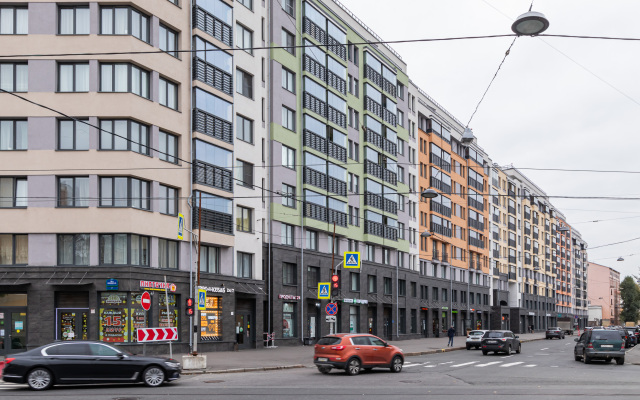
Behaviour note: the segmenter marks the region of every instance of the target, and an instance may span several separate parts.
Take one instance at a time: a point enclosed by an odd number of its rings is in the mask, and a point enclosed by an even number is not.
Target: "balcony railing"
[[[515,280],[517,279],[516,274],[515,272],[509,272],[508,275],[508,279],[511,280]]]
[[[313,169],[309,167],[304,167],[304,183],[309,184],[324,190],[327,190],[327,178],[326,174],[320,172]]]
[[[493,232],[493,239],[497,241],[498,239],[499,241],[499,233],[497,232]]]
[[[195,5],[193,12],[194,14],[193,18],[195,27],[205,32],[228,46],[233,46],[233,31],[232,27],[203,9]]]
[[[438,234],[443,236],[450,237],[452,236],[452,232],[451,228],[446,227],[432,222],[430,225],[431,232],[434,233]]]
[[[327,117],[327,103],[320,99],[305,91],[303,95],[303,106],[308,109],[325,118]]]
[[[381,118],[383,118],[383,112],[382,105],[378,103],[374,100],[371,98],[367,96],[365,96],[365,110],[369,111]]]
[[[469,185],[474,188],[480,191],[483,191],[484,189],[483,184],[480,182],[470,177],[469,176],[468,181]]]
[[[397,115],[385,108],[383,110],[383,117],[382,117],[384,121],[394,126],[398,125],[397,124]]]
[[[383,179],[383,168],[378,164],[371,161],[367,159],[366,161],[365,159],[365,173],[368,174],[372,175],[380,179]]]
[[[331,122],[341,127],[346,129],[347,125],[347,119],[346,114],[336,109],[329,105],[328,108],[327,119]]]
[[[397,87],[391,82],[386,79],[383,78],[383,84],[382,86],[383,90],[392,95],[394,98],[397,97]]]
[[[193,110],[193,130],[221,140],[228,143],[233,144],[233,127],[231,123],[197,108]]]
[[[327,46],[328,49],[335,54],[345,61],[347,60],[347,53],[346,46],[342,44],[337,40],[331,36],[327,34],[326,36],[327,40],[326,42]]]
[[[430,179],[430,183],[432,187],[441,191],[445,193],[451,193],[451,186],[445,183],[433,176]]]
[[[383,150],[395,156],[397,155],[397,144],[385,138],[384,137],[383,144]]]
[[[365,134],[365,141],[366,141],[381,149],[383,149],[383,136],[374,131],[370,129],[366,129]]]
[[[383,210],[383,197],[380,195],[369,192],[365,192],[364,198],[365,204],[364,202],[365,205],[374,207]]]
[[[308,147],[312,148],[325,154],[327,154],[327,140],[311,131],[305,129],[303,133],[304,133],[304,145]]]
[[[397,203],[385,198],[384,197],[383,202],[384,211],[397,215],[398,205]]]
[[[498,206],[500,205],[499,200],[499,198],[495,196],[492,196],[492,202],[493,204]]]
[[[198,226],[200,215],[200,210],[202,211],[201,226],[205,230],[229,234],[233,234],[233,219],[232,215],[206,209],[201,209],[197,207],[194,207],[193,211],[193,226]]]
[[[393,185],[397,185],[397,175],[395,172],[385,169],[383,169],[383,175],[382,179],[387,182]]]
[[[509,224],[508,222],[508,229],[511,230],[515,231],[516,230],[516,226],[515,224],[510,222]]]
[[[493,257],[498,258],[500,258],[500,254],[499,250],[493,250]]]
[[[470,237],[469,238],[469,244],[472,246],[478,247],[479,248],[484,249],[484,242],[481,240],[476,238]]]
[[[327,190],[332,193],[334,193],[341,196],[346,196],[347,194],[347,186],[346,182],[342,181],[331,176],[329,176],[328,179],[328,186]]]
[[[387,239],[397,241],[397,228],[390,227],[377,222],[365,220],[365,234],[370,234]]]
[[[331,71],[328,71],[326,77],[326,82],[331,86],[337,90],[344,95],[346,95],[346,81]]]
[[[443,252],[442,257],[442,262],[448,263],[449,261],[448,254],[445,252]]]
[[[497,223],[501,222],[500,221],[500,219],[499,215],[497,215],[493,214],[492,216],[492,220]]]
[[[432,201],[431,200],[430,205],[430,210],[438,213],[443,215],[447,217],[451,217],[452,212],[451,208],[445,206],[439,203]]]
[[[378,72],[374,70],[371,66],[367,65],[365,65],[364,77],[372,82],[380,88],[382,88],[382,75]]]
[[[327,34],[324,29],[323,29],[308,18],[304,16],[303,21],[303,32],[309,35],[315,39],[322,44],[325,44],[327,39]]]
[[[347,159],[347,152],[346,148],[331,141],[329,141],[327,145],[327,154],[331,157],[346,163]]]
[[[508,241],[508,245],[511,247],[516,247],[516,241],[512,239],[509,239]]]
[[[311,73],[311,74],[324,81],[326,81],[327,71],[326,67],[321,64],[307,54],[303,55],[303,66],[304,70]]]
[[[199,160],[194,160],[193,165],[194,170],[193,173],[193,182],[197,184],[201,184],[216,188],[230,192],[233,192],[233,175],[231,171]]]
[[[194,57],[193,62],[193,75],[195,79],[205,83],[229,95],[233,95],[233,80],[232,75],[224,71],[217,67],[207,63],[199,58]]]
[[[451,163],[445,161],[439,156],[433,153],[430,153],[430,162],[435,165],[439,167],[441,169],[447,172],[451,172]]]
[[[515,207],[509,206],[508,207],[508,213],[516,215],[516,211]]]
[[[471,218],[469,218],[469,224],[471,227],[481,231],[485,230],[484,229],[484,223]]]
[[[479,202],[474,199],[471,197],[469,197],[468,200],[468,205],[475,208],[480,211],[484,211],[484,203]],[[450,187],[449,190],[450,192]]]

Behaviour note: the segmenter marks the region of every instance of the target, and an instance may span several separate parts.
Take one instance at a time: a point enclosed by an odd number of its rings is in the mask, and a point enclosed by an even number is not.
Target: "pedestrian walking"
[[[448,329],[447,334],[449,338],[448,344],[447,346],[453,347],[453,338],[455,334],[455,329],[453,325]]]

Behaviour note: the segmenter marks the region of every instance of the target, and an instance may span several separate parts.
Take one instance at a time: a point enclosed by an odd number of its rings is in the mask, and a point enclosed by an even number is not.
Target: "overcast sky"
[[[640,42],[581,39],[521,37],[517,39],[499,74],[470,125],[482,147],[499,166],[513,164],[550,196],[588,197],[592,196],[635,197],[639,200],[550,199],[588,243],[590,248],[640,237],[640,178],[639,174],[547,171],[530,170],[525,168],[543,168],[640,171],[640,145],[636,137],[640,112]],[[342,0],[343,4],[352,11],[384,40],[454,37],[512,33],[510,27],[515,18],[529,9],[531,0]],[[513,38],[497,38],[449,42],[392,44],[407,64],[410,78],[457,118],[466,123],[494,74]],[[559,34],[640,38],[640,25],[636,22],[640,11],[640,0],[536,0],[532,10],[544,13],[551,23],[546,34]],[[622,277],[640,272],[640,240],[627,243],[589,250],[589,260],[621,271]],[[616,262],[621,255],[625,262]]]

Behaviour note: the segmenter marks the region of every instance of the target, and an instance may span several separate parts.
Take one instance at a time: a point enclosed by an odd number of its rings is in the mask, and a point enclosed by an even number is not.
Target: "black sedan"
[[[56,342],[22,353],[8,356],[5,360],[5,366],[2,372],[2,379],[7,382],[20,383],[27,383],[31,389],[38,390],[48,389],[55,384],[133,383],[144,382],[147,386],[156,387],[167,381],[177,380],[180,376],[181,366],[176,360],[150,357],[137,356],[105,343],[79,341],[77,342]]]
[[[494,353],[503,352],[510,355],[513,349],[519,354],[521,351],[521,344],[519,340],[519,336],[515,336],[512,331],[500,330],[489,330],[483,336],[481,342],[481,347],[483,355],[487,355],[489,351],[493,351]]]
[[[555,337],[559,339],[563,339],[565,338],[564,331],[559,327],[551,327],[546,330],[546,334],[545,338],[548,339],[552,339]]]

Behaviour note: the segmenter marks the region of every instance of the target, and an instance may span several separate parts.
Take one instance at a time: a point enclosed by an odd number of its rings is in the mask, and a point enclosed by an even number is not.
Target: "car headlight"
[[[169,367],[172,368],[180,368],[180,363],[176,362],[171,362],[165,361],[164,364]]]

